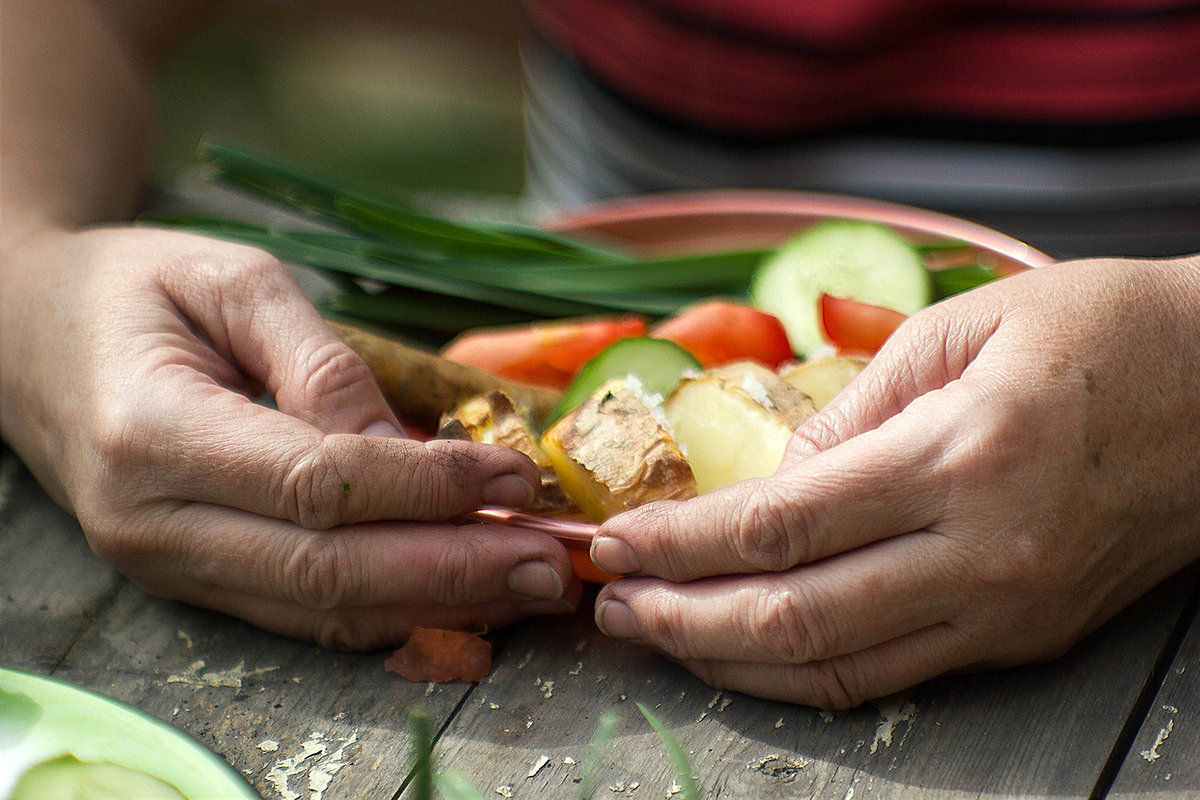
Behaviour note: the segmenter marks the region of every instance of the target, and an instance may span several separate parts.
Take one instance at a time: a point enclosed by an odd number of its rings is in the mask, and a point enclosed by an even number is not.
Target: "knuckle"
[[[645,638],[652,644],[674,658],[691,658],[694,654],[689,643],[690,638],[686,632],[689,628],[689,620],[681,605],[675,602],[668,602],[664,597],[649,608],[645,603],[628,603],[633,611]]]
[[[346,517],[348,498],[347,484],[343,479],[338,468],[338,460],[330,447],[323,441],[308,449],[286,466],[280,496],[281,511],[284,517],[309,530],[326,530],[340,524]]]
[[[311,350],[298,366],[300,380],[280,388],[278,400],[282,405],[301,408],[313,408],[328,404],[337,405],[340,399],[357,392],[360,387],[372,384],[374,379],[369,367],[354,351],[337,340],[320,344]]]
[[[630,512],[630,518],[633,522],[627,528],[637,534],[636,549],[645,564],[651,561],[654,565],[653,573],[672,580],[687,579],[694,576],[695,570],[691,562],[692,557],[688,550],[672,544],[686,539],[687,532],[701,521],[694,517],[688,503],[674,500],[660,500],[639,507]]]
[[[809,456],[827,449],[840,441],[843,437],[841,431],[851,425],[848,417],[839,407],[830,405],[808,419],[795,431],[788,445],[790,451],[800,456]]]
[[[358,652],[370,650],[383,645],[385,642],[378,625],[363,619],[361,615],[339,610],[333,610],[316,616],[311,639],[319,646],[330,651]]]
[[[856,681],[846,674],[851,663],[849,659],[838,659],[815,662],[807,672],[808,680],[800,694],[807,698],[807,702],[818,708],[832,710],[848,710],[856,707],[871,698],[856,686]]]
[[[797,664],[811,662],[831,654],[834,642],[828,626],[820,624],[823,618],[804,590],[798,587],[763,592],[754,605],[747,629],[754,631],[756,649],[769,654],[780,663]]]
[[[487,579],[489,572],[485,565],[491,563],[485,556],[480,545],[464,538],[450,537],[441,546],[435,557],[433,568],[426,577],[426,596],[430,601],[441,605],[455,607],[467,606],[479,600],[480,586]]]
[[[95,423],[92,427],[91,451],[96,462],[94,466],[102,484],[108,489],[129,488],[129,482],[151,463],[151,455],[147,449],[147,444],[157,438],[149,435],[145,416],[138,413],[132,405],[120,399],[111,398],[100,402],[94,410]]]
[[[760,480],[750,496],[754,499],[742,507],[735,527],[736,535],[734,543],[738,556],[749,565],[763,571],[779,571],[787,569],[800,562],[803,557],[801,536],[796,523],[797,503],[785,495],[774,480]]]
[[[119,567],[140,563],[147,555],[151,549],[144,534],[135,527],[100,509],[89,512],[81,513],[79,519],[90,549],[101,559]]]
[[[218,292],[221,297],[237,297],[254,296],[269,301],[280,294],[279,278],[283,271],[282,263],[269,253],[258,248],[241,245],[223,244],[218,248],[197,256],[188,256],[188,271]]]
[[[295,601],[305,608],[323,611],[330,611],[341,608],[345,602],[349,587],[355,584],[357,577],[353,560],[349,558],[344,545],[339,537],[320,534],[313,534],[298,539],[285,561],[283,581]]]

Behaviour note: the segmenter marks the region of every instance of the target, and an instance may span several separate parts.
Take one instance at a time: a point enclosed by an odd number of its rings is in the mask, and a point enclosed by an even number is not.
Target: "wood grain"
[[[1121,800],[1170,800],[1200,797],[1200,616],[1195,615],[1197,597],[1193,600],[1191,620],[1179,649],[1167,666],[1161,686],[1155,694],[1144,721],[1118,773],[1110,797]]]
[[[603,763],[597,797],[665,797],[673,782],[662,745],[633,705],[644,702],[672,728],[690,753],[707,798],[784,797],[823,798],[929,798],[1028,797],[1089,798],[1157,655],[1181,609],[1179,582],[1163,586],[1053,664],[938,680],[849,712],[829,713],[713,690],[675,666],[639,648],[607,640],[596,631],[587,613],[560,620],[524,623],[498,656],[492,675],[472,692],[435,749],[441,768],[461,771],[487,796],[568,797],[580,774],[591,730],[605,710],[618,709],[625,723]]]

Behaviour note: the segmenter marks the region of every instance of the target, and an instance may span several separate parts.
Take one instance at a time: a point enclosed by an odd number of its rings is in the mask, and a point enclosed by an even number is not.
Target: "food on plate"
[[[542,449],[558,473],[563,491],[593,520],[601,521],[614,514],[653,500],[690,498],[697,493],[691,468],[667,428],[657,402],[634,377],[606,382],[577,408],[555,423],[541,438]]]
[[[654,326],[650,332],[650,336],[675,342],[693,355],[706,368],[751,359],[773,369],[794,357],[786,330],[777,317],[746,304],[725,299],[712,299],[690,306]]]
[[[35,764],[22,773],[8,796],[9,800],[48,800],[52,798],[84,798],[92,800],[186,800],[186,796],[175,787],[145,772],[114,763],[82,761],[73,755],[64,755]]]
[[[779,374],[781,378],[809,396],[818,410],[822,408],[860,373],[869,361],[865,356],[839,355],[792,363],[781,368]]]
[[[611,345],[583,366],[573,381],[566,389],[547,419],[547,424],[551,424],[582,404],[608,381],[634,376],[646,394],[665,396],[675,387],[683,374],[689,371],[699,371],[702,367],[695,357],[679,345],[663,339],[640,337],[620,340]]]
[[[748,478],[765,477],[774,473],[782,460],[787,444],[796,428],[816,412],[813,402],[806,394],[781,378],[774,372],[753,362],[740,362],[684,378],[670,396],[664,408],[669,427],[693,471],[698,493],[709,492]]]
[[[540,492],[531,505],[524,510],[532,513],[553,516],[570,515],[577,510],[563,492],[554,468],[538,444],[538,436],[525,414],[517,409],[512,400],[502,391],[497,390],[468,399],[443,416],[437,434],[439,438],[463,439],[480,443],[508,446],[525,454],[538,466],[541,476]]]
[[[492,660],[492,645],[476,634],[460,631],[413,627],[406,643],[385,661],[384,667],[411,681],[422,682],[427,681],[442,682],[460,680],[479,682],[484,679],[490,671]]]
[[[906,315],[914,313],[934,300],[933,283],[920,251],[889,228],[876,223],[850,220],[830,220],[803,231],[784,244],[756,270],[749,292],[753,305],[778,317],[784,326],[796,355],[808,359],[828,349],[818,318],[818,302],[822,294],[853,299],[859,302],[886,307]]]
[[[334,322],[328,323],[347,344],[359,354],[371,369],[386,399],[403,422],[421,427],[425,431],[434,431],[442,414],[464,401],[496,389],[503,390],[519,406],[536,418],[543,418],[558,401],[559,393],[549,388],[533,386],[503,379],[482,370],[454,362],[355,327]]]
[[[448,344],[441,353],[444,358],[481,369],[495,375],[529,384],[546,386],[561,390],[569,384],[584,364],[618,339],[645,335],[648,325],[643,317],[635,315],[543,321],[521,326],[476,329],[462,333]]]
[[[825,338],[840,353],[855,353],[870,356],[874,355],[895,330],[905,321],[907,315],[886,307],[864,303],[850,298],[836,297],[823,293],[819,299],[818,308],[820,327]]]

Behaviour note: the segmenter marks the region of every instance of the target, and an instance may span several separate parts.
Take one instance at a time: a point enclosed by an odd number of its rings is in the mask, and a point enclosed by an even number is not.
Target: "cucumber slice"
[[[701,364],[690,352],[671,341],[647,337],[630,337],[615,342],[585,364],[565,391],[546,421],[546,428],[579,406],[604,384],[610,380],[620,380],[632,375],[640,382],[646,394],[658,394],[665,398],[676,386],[685,372],[702,370]]]
[[[831,220],[812,227],[789,240],[755,272],[750,289],[750,299],[755,306],[779,318],[787,331],[791,345],[798,356],[808,358],[828,348],[820,327],[818,305],[820,295],[824,293],[894,309],[905,314],[912,314],[929,304],[933,298],[932,280],[918,250],[889,228],[876,223],[847,220]]]
[[[84,763],[70,754],[39,763],[26,771],[12,790],[9,800],[46,800],[53,797],[62,800],[186,800],[185,796],[174,787],[147,773],[112,763]]]

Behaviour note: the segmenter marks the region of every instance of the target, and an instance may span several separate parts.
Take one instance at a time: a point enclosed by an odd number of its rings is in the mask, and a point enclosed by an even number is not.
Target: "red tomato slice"
[[[708,300],[689,307],[651,329],[651,336],[672,341],[692,353],[706,368],[741,360],[753,360],[773,369],[794,357],[784,326],[776,317],[743,304],[720,300]]]
[[[884,307],[864,303],[851,299],[822,294],[819,301],[820,319],[826,339],[842,353],[874,355],[886,340],[907,317],[903,313]]]
[[[475,367],[505,378],[561,389],[565,388],[582,366],[606,347],[619,339],[645,335],[647,326],[643,317],[623,316],[537,322],[527,326],[498,328],[483,328],[465,332],[448,344],[442,353],[445,358]]]

